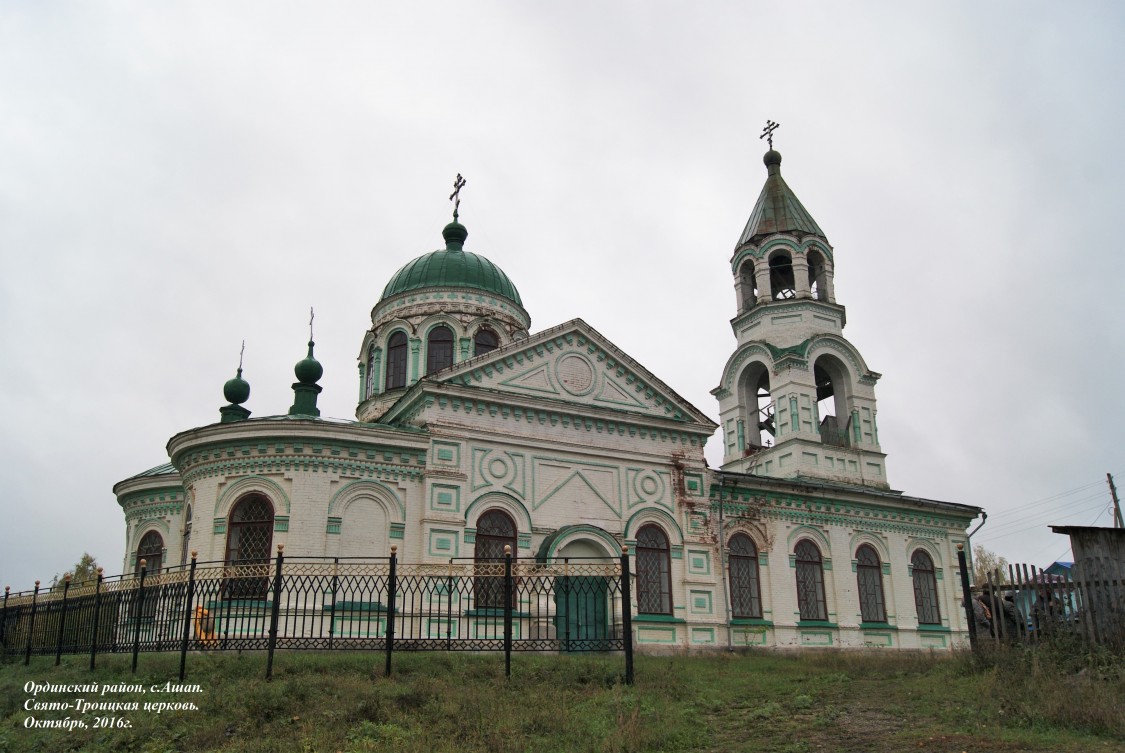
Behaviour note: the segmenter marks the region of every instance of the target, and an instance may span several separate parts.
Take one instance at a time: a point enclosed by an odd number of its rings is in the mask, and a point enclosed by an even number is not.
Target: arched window
[[[273,506],[264,496],[253,494],[245,497],[236,503],[229,516],[227,544],[225,560],[227,564],[250,565],[266,563],[270,561],[274,515]],[[238,599],[264,599],[269,589],[269,576],[239,575],[227,580],[224,585],[224,591],[227,598]]]
[[[192,508],[189,504],[185,509],[185,514],[181,552],[181,565],[187,564],[188,554],[190,547],[190,543],[192,527]]]
[[[849,406],[850,400],[850,373],[845,365],[833,355],[825,354],[816,358],[813,369],[817,393],[817,414],[820,419],[820,433],[822,442],[831,446],[849,447],[858,442],[857,428],[852,422],[852,417]]]
[[[156,531],[148,531],[141,539],[137,549],[136,558],[136,571],[139,575],[141,568],[141,559],[146,559],[147,575],[159,573],[162,566],[164,544],[161,535]]]
[[[642,527],[637,533],[636,558],[636,584],[638,611],[643,613],[672,615],[670,560],[670,551],[668,539],[662,529],[655,525],[650,524]]]
[[[499,340],[496,334],[490,329],[483,327],[476,333],[474,340],[474,355],[477,356],[484,354],[496,349],[499,345]]]
[[[396,331],[389,339],[387,344],[385,389],[390,390],[405,387],[407,379],[407,338],[404,332]]]
[[[824,256],[818,250],[810,250],[807,254],[809,290],[812,298],[824,301],[828,301],[827,276],[827,268]]]
[[[739,297],[738,304],[740,312],[747,311],[755,305],[758,293],[756,282],[754,259],[748,259],[739,267],[738,290]]]
[[[864,544],[856,551],[856,571],[862,622],[869,623],[886,623],[886,614],[882,576],[882,566],[877,553],[871,545]]]
[[[750,537],[742,533],[737,533],[729,540],[729,572],[732,615],[737,618],[753,618],[760,619],[762,615],[758,555],[756,547]]]
[[[827,620],[827,610],[825,598],[822,557],[819,548],[809,539],[802,539],[795,548],[796,583],[800,620]]]
[[[439,325],[430,331],[427,345],[426,376],[435,373],[451,366],[453,362],[453,333],[447,326]]]
[[[370,343],[369,348],[366,369],[366,386],[365,395],[370,398],[375,392],[376,387],[374,370],[375,356],[375,343]]]
[[[486,511],[478,520],[474,553],[474,561],[484,563],[503,564],[505,560],[505,546],[511,547],[512,556],[514,561],[517,550],[517,530],[513,519],[506,513],[497,509]],[[475,606],[479,609],[503,609],[504,603],[503,570],[498,570],[477,577],[474,582]]]
[[[769,260],[771,292],[771,297],[776,300],[796,298],[796,286],[793,266],[791,258],[788,253],[780,252],[773,255]]]
[[[913,587],[917,614],[919,624],[926,624],[941,625],[941,620],[935,569],[932,558],[923,550],[919,549],[913,553],[911,558]]]

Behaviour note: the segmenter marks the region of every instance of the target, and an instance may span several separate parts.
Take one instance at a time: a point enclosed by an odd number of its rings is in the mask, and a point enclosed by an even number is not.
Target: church
[[[765,156],[765,184],[731,255],[734,352],[715,368],[718,423],[580,318],[536,331],[515,284],[495,263],[473,251],[455,203],[452,222],[442,229],[443,247],[409,261],[389,279],[359,340],[356,421],[320,419],[317,403],[322,372],[310,335],[307,357],[295,365],[294,402],[285,414],[251,418],[242,370],[225,384],[218,422],[176,433],[166,445],[170,462],[120,482],[113,488],[126,520],[126,573],[145,559],[149,573],[186,562],[194,549],[202,562],[264,561],[284,543],[286,557],[389,557],[393,546],[404,563],[444,563],[453,558],[492,559],[509,547],[518,561],[632,556],[632,631],[638,648],[673,649],[824,646],[948,649],[967,640],[956,553],[980,508],[910,496],[891,489],[878,431],[875,386],[880,377],[842,333],[847,319],[833,283],[836,257],[827,237],[781,176],[781,156],[771,145]],[[710,469],[703,453],[708,440],[722,442],[723,464]]]

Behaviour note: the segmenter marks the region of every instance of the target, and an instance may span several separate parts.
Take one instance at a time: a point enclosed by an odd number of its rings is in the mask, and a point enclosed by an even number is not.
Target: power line
[[[992,538],[1002,532],[1006,532],[1014,527],[1021,526],[1033,520],[1042,522],[1053,517],[1059,517],[1073,515],[1076,507],[1084,503],[1095,500],[1102,504],[1106,495],[1104,491],[1068,502],[1068,510],[1045,510],[1029,515],[1024,515],[1020,519],[1007,521],[991,528],[981,534],[981,538]],[[1092,510],[1097,508],[1090,507],[1087,509]]]
[[[1010,536],[1018,533],[1043,527],[1044,523],[1039,522],[1025,527],[1007,531],[997,534],[992,532],[987,536],[982,535],[981,540],[989,541]],[[1078,512],[1091,512],[1099,508],[1100,506],[1090,507],[1080,511],[1072,511],[1071,514]],[[1102,507],[1103,515],[1106,508]]]
[[[1104,480],[1099,480],[1088,484],[1035,501],[1028,503],[1022,504],[1015,508],[1001,511],[996,513],[994,517],[998,517],[1020,513],[1024,512],[1030,508],[1050,503],[1060,499],[1091,488],[1104,485]]]

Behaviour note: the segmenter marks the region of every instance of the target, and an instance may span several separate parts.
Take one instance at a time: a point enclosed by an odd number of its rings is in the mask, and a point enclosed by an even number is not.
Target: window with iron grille
[[[428,339],[426,366],[425,374],[428,376],[451,366],[453,362],[453,331],[442,324],[430,331]]]
[[[870,623],[886,623],[886,614],[882,576],[882,565],[877,553],[871,545],[863,544],[856,552],[856,565],[857,579],[862,621]]]
[[[920,549],[913,553],[911,559],[913,584],[916,608],[919,624],[926,624],[941,625],[941,619],[935,569],[932,558],[924,551]]]
[[[374,393],[376,388],[375,383],[374,365],[375,361],[375,343],[370,343],[369,348],[366,369],[366,374],[365,397],[371,397]]]
[[[818,547],[809,539],[802,539],[795,547],[795,560],[797,592],[800,620],[809,620],[826,621],[828,616],[825,598],[822,556]]]
[[[742,533],[737,533],[728,541],[729,557],[728,562],[732,613],[735,618],[751,618],[760,619],[762,615],[758,555],[756,547],[750,537]]]
[[[474,553],[475,561],[484,563],[503,564],[505,560],[505,546],[510,546],[514,562],[517,550],[517,531],[515,523],[507,513],[494,509],[486,512],[478,519]],[[479,609],[502,609],[504,605],[504,584],[502,575],[491,573],[474,579],[475,607]]]
[[[192,527],[192,509],[190,505],[185,508],[185,518],[182,541],[181,554],[181,566],[186,564],[190,547],[190,543]]]
[[[407,379],[407,337],[402,331],[396,331],[389,339],[387,344],[385,389],[390,390],[405,387]]]
[[[136,572],[139,573],[141,569],[141,559],[145,559],[147,563],[147,575],[158,573],[161,569],[164,544],[162,538],[157,531],[149,531],[142,538],[137,548]]]
[[[243,498],[236,503],[229,517],[227,546],[225,560],[227,564],[244,566],[266,564],[270,562],[274,514],[273,506],[264,496],[254,494]],[[269,576],[239,573],[225,581],[224,591],[227,598],[238,599],[264,599],[269,589]]]
[[[474,340],[474,355],[481,355],[496,349],[499,344],[499,340],[496,334],[488,328],[482,327],[477,333]]]
[[[668,538],[660,527],[650,524],[641,528],[637,534],[636,557],[636,584],[638,611],[642,613],[672,615],[670,561],[670,551]]]

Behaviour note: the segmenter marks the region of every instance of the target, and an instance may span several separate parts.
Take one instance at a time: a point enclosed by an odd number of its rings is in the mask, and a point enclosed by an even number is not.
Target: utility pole
[[[1121,508],[1113,478],[1111,473],[1106,473],[1107,481],[1110,491],[1115,513],[1114,520],[1114,528],[1125,528],[1125,521],[1123,521]]]

